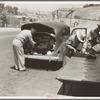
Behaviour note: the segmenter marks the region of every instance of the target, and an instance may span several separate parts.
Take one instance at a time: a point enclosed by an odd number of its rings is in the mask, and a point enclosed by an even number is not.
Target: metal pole
[[[70,21],[70,28],[71,26],[72,16],[72,12],[71,14]]]
[[[71,28],[72,18],[72,14],[74,9],[74,5],[72,8],[70,19],[70,26]]]

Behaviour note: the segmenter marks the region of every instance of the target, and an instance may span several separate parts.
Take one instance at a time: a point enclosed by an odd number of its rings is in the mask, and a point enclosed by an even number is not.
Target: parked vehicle
[[[33,23],[29,24],[31,23],[26,24],[21,27],[22,31],[24,29],[28,29],[30,26],[31,24],[35,29],[36,27],[37,32],[36,33],[33,37],[33,39],[36,43],[35,47],[34,48],[33,50],[29,45],[29,43],[27,43],[24,47],[25,53],[25,57],[28,59],[42,60],[55,61],[63,61],[63,57],[64,55],[62,51],[65,49],[65,45],[62,44],[68,39],[69,35],[70,37],[70,27],[64,23],[60,22],[36,22],[34,23]],[[84,29],[86,33],[86,29],[84,27]],[[72,32],[74,32],[74,30],[77,31],[74,29]],[[71,33],[72,34],[74,33]]]

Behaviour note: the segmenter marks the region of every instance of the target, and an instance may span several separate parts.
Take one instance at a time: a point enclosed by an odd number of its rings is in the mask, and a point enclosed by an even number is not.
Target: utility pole
[[[72,14],[71,12],[70,21],[70,28],[71,26],[72,18]]]
[[[73,11],[74,7],[73,6],[71,10],[73,10],[71,11],[70,22],[70,26],[71,28],[72,19],[72,15]]]

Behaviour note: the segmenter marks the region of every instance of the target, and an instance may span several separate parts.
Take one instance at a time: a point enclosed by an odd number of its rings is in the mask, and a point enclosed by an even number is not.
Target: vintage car
[[[30,23],[26,24],[21,27],[22,31],[24,29],[29,29],[31,24],[33,28],[34,27],[37,31],[33,36],[33,40],[37,43],[36,44],[32,50],[31,45],[30,47],[29,43],[26,43],[26,45],[24,45],[25,54],[25,58],[33,60],[35,59],[36,60],[42,60],[55,61],[59,61],[59,62],[63,61],[65,53],[64,52],[65,48],[66,48],[64,44],[63,43],[67,40],[71,33],[70,32],[70,27],[64,23],[62,22],[37,22],[33,23]],[[75,28],[72,32],[74,33],[74,31],[78,30],[76,29]],[[80,29],[79,27],[78,29]]]

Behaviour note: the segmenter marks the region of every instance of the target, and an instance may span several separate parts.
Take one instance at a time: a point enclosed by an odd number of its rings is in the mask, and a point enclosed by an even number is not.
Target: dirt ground
[[[44,97],[51,96],[57,96],[57,94],[61,86],[61,82],[59,82],[56,78],[60,71],[61,70],[55,71],[50,71],[38,69],[34,69],[34,68],[29,69],[29,71],[24,72],[20,72],[13,69],[12,68],[13,64],[14,65],[13,61],[13,57],[12,50],[8,50],[5,54],[0,54],[0,96],[40,96]]]
[[[24,72],[20,72],[13,69],[14,63],[13,58],[12,45],[12,41],[14,37],[11,35],[15,35],[19,33],[17,32],[8,32],[8,31],[6,28],[7,32],[2,33],[0,30],[0,96],[17,96],[17,97],[21,96],[28,97],[26,96],[35,97],[44,97],[49,98],[64,97],[63,95],[59,95],[58,93],[62,85],[63,84],[56,79],[56,78],[62,69],[61,69],[54,71],[48,70],[50,71],[48,71],[44,69],[39,69],[29,68],[29,71]],[[97,23],[98,22],[95,22],[95,27]],[[91,25],[89,23],[87,27]],[[2,28],[1,30],[3,30]],[[11,30],[10,28],[9,30]],[[34,64],[33,66],[35,66]],[[86,23],[85,24],[86,26]]]
[[[0,39],[0,96],[17,96],[17,97],[21,96],[28,97],[26,96],[35,97],[39,97],[54,98],[59,96],[60,98],[60,95],[58,95],[58,92],[62,84],[62,83],[57,80],[56,78],[59,73],[62,70],[60,69],[56,71],[54,71],[43,69],[34,69],[35,64],[34,66],[33,64],[33,68],[29,68],[28,67],[29,71],[19,72],[21,71],[14,70],[13,66],[14,66],[13,56],[12,45],[12,41],[14,37],[13,35],[14,35],[18,34],[19,30],[15,32],[15,31],[13,28],[14,32],[10,32],[2,34],[2,31],[0,34],[1,34]]]

